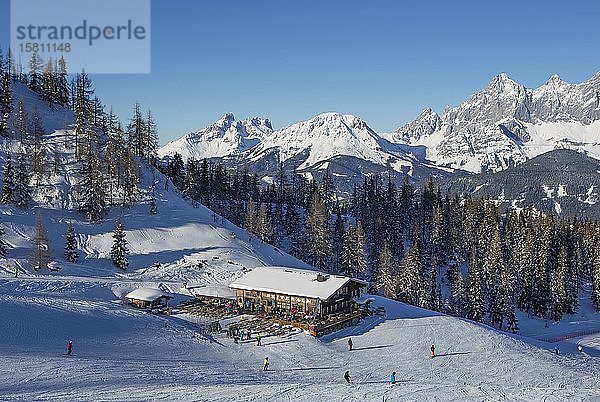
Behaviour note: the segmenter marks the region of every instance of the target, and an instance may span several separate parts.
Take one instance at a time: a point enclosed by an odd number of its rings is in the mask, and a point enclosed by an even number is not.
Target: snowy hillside
[[[17,269],[24,276],[48,275],[52,277],[79,276],[135,281],[154,280],[211,283],[217,281],[231,281],[248,269],[261,265],[280,265],[307,267],[304,263],[267,244],[248,240],[247,233],[201,205],[195,205],[183,200],[170,181],[153,168],[143,163],[138,166],[140,178],[138,201],[127,207],[118,207],[121,201],[111,199],[113,206],[105,220],[100,223],[90,223],[78,211],[81,194],[81,164],[76,161],[73,144],[73,112],[55,105],[51,107],[23,84],[14,83],[14,105],[22,99],[26,112],[31,115],[35,109],[40,116],[45,132],[43,136],[46,168],[43,177],[30,180],[31,201],[28,208],[18,208],[11,204],[0,205],[1,226],[6,232],[2,239],[8,244],[8,256],[0,266],[0,275],[12,277]],[[42,271],[34,272],[29,261],[34,234],[35,214],[39,214],[48,236],[51,265],[57,272]],[[114,240],[112,236],[117,218],[123,221],[130,253],[128,270],[124,273],[111,263],[110,252]],[[65,236],[69,222],[73,225],[77,238],[77,251],[81,261],[77,264],[68,263],[64,258]],[[269,126],[268,121],[256,121],[235,122],[232,116],[226,116],[222,123],[228,127],[243,127],[246,135],[257,135],[259,128]],[[0,162],[5,166],[8,154],[20,151],[17,139],[1,138],[0,143]],[[150,189],[155,184],[158,214],[149,214]]]
[[[74,156],[72,114],[65,109],[52,110],[22,86],[16,90],[29,109],[37,108],[45,125],[44,144],[50,164],[39,183],[28,182],[33,200],[22,209],[9,204],[0,206],[0,218],[9,255],[0,263],[0,298],[3,313],[0,322],[0,400],[208,400],[212,401],[315,400],[366,401],[393,400],[483,400],[510,399],[538,401],[543,399],[592,400],[600,398],[597,380],[600,370],[600,321],[588,302],[580,301],[581,310],[556,325],[519,315],[520,328],[533,338],[508,335],[486,326],[373,296],[374,307],[386,312],[365,318],[359,325],[316,339],[304,333],[266,336],[260,348],[252,341],[233,342],[222,333],[207,333],[207,321],[174,310],[172,315],[156,315],[124,305],[124,295],[135,288],[149,287],[189,297],[186,285],[227,285],[255,267],[266,265],[309,268],[305,263],[260,240],[201,205],[183,199],[171,181],[139,158],[134,165],[137,192],[135,202],[112,200],[110,211],[102,222],[91,223],[78,212],[82,175],[81,162]],[[296,170],[310,171],[344,163],[360,178],[364,168],[383,167],[397,172],[424,173],[424,147],[388,143],[355,116],[328,113],[273,133],[267,120],[237,121],[229,114],[212,127],[181,141],[191,152],[239,153],[258,165],[276,153],[280,161],[293,162]],[[40,217],[48,237],[49,269],[34,271],[29,260],[36,231],[35,216]],[[111,261],[113,230],[117,221],[123,221],[129,254],[127,271],[116,268]],[[63,254],[68,223],[74,226],[79,263],[68,263]],[[439,124],[430,112],[415,129],[423,139],[436,135],[426,132]],[[17,139],[0,139],[0,160],[6,164],[8,152],[15,152]],[[68,339],[74,342],[74,356],[63,355]],[[387,381],[392,370],[397,372],[398,383],[392,386]],[[268,355],[272,369],[264,372],[261,361]],[[429,345],[436,344],[437,357],[429,358]],[[550,352],[560,338],[561,356]],[[150,214],[150,204],[155,196],[157,214]],[[350,371],[351,385],[343,382],[344,371]],[[345,349],[350,336],[354,342],[354,351]],[[577,341],[585,348],[577,353]]]
[[[167,144],[159,150],[159,156],[163,156],[172,155],[177,152],[186,160],[192,158],[198,160],[205,158],[224,157],[233,156],[249,149],[256,145],[267,135],[273,132],[270,121],[266,119],[256,118],[252,118],[240,121],[235,120],[233,114],[228,113],[212,125],[197,132],[192,132],[177,140]]]
[[[48,103],[41,101],[36,93],[32,91],[24,84],[15,81],[12,88],[13,92],[13,106],[16,111],[18,102],[22,101],[28,114],[31,116],[34,109],[37,110],[44,128],[47,133],[51,133],[57,130],[63,130],[73,123],[74,117],[72,111],[57,105],[48,106]]]
[[[176,193],[171,185],[165,190],[163,180],[158,199],[158,215],[148,214],[148,199],[129,208],[113,208],[107,220],[99,225],[85,222],[77,211],[64,209],[59,205],[55,208],[48,206],[36,208],[42,215],[46,229],[49,234],[51,255],[57,266],[63,268],[56,275],[77,275],[160,280],[196,281],[215,282],[215,277],[233,279],[244,270],[255,266],[276,264],[303,267],[307,265],[268,245],[255,241],[249,242],[246,232],[215,215],[203,206],[193,207]],[[30,251],[30,241],[34,232],[34,211],[21,211],[12,206],[0,206],[3,225],[7,233],[5,239],[10,246],[10,258],[0,270],[6,275],[14,273],[15,265],[32,274],[26,261]],[[119,272],[111,263],[109,254],[113,241],[112,234],[115,222],[121,216],[124,222],[130,250],[130,266],[127,273]],[[78,248],[81,259],[81,264],[68,264],[63,257],[64,238],[68,222],[73,223],[78,237]],[[144,177],[146,187],[150,185],[153,176],[147,170]]]
[[[440,117],[428,108],[412,122],[400,128],[394,133],[385,135],[389,141],[427,147],[427,159],[434,161],[439,165],[476,172],[495,172],[517,165],[531,158],[554,149],[568,148],[584,151],[596,158],[600,158],[600,105],[598,95],[600,91],[600,72],[589,80],[580,84],[568,84],[555,75],[539,88],[531,90],[517,83],[504,74],[497,75],[486,88],[470,97],[459,106],[448,110]]]
[[[440,184],[443,190],[464,195],[491,199],[505,207],[521,209],[531,205],[543,212],[551,211],[561,217],[594,218],[600,217],[599,195],[600,191],[600,161],[582,153],[567,149],[559,149],[537,156],[517,166],[496,173],[475,175],[451,179]]]
[[[598,338],[583,338],[584,353],[576,353],[575,340],[560,343],[561,355],[557,356],[550,351],[555,345],[508,336],[484,326],[378,298],[376,304],[385,307],[387,318],[371,317],[358,326],[321,339],[300,333],[289,338],[266,337],[261,348],[250,342],[235,344],[223,334],[207,334],[203,328],[178,316],[156,316],[124,306],[111,290],[111,285],[90,281],[0,280],[0,300],[3,305],[3,318],[0,322],[3,341],[0,345],[0,395],[6,400],[49,400],[58,401],[91,400],[273,401],[301,401],[490,400],[552,400],[591,401],[600,398],[597,379],[600,374]],[[63,356],[68,338],[74,341],[74,356]],[[266,373],[262,369],[262,359],[269,357],[271,368]],[[391,387],[388,380],[392,370],[397,372],[397,383]],[[429,347],[435,343],[438,357],[429,358]],[[349,336],[354,340],[354,350],[349,352],[346,345]],[[344,383],[343,374],[348,369],[352,384]]]

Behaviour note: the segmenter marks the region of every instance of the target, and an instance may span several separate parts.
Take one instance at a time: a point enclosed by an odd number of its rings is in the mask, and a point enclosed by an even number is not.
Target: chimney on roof
[[[320,273],[318,273],[317,278],[317,282],[325,282],[328,278],[328,276],[326,276]]]

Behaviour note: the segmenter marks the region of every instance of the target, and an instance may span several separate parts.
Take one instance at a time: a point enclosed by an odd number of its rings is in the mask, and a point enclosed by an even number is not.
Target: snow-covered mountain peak
[[[567,85],[569,84],[562,80],[558,74],[553,74],[548,80],[545,84],[545,85],[554,86]]]
[[[316,128],[325,128],[324,134],[331,133],[336,130],[329,130],[332,129],[344,127],[362,129],[368,126],[364,121],[353,115],[346,114],[346,115],[336,112],[325,112],[327,113],[322,113],[304,122],[297,123],[298,126],[307,125]]]
[[[399,163],[399,159],[407,159],[407,154],[403,154],[399,147],[383,139],[376,133],[361,119],[353,115],[334,112],[326,112],[318,115],[308,120],[300,122],[274,132],[267,137],[246,156],[254,162],[276,153],[278,161],[283,162],[293,159],[298,160],[298,169],[310,168],[336,157],[353,157],[383,166],[398,162],[397,169],[410,163]]]
[[[490,90],[496,92],[509,92],[518,91],[525,87],[512,80],[506,73],[500,73],[492,79],[486,88],[482,93]]]
[[[308,120],[297,123],[277,131],[273,133],[270,137],[278,142],[303,142],[307,139],[330,138],[344,139],[350,137],[356,138],[362,135],[377,135],[363,120],[353,115],[343,114],[336,112],[326,112],[318,115]],[[319,144],[315,142],[315,147]]]
[[[391,137],[392,141],[403,142],[409,143],[418,140],[423,137],[429,136],[440,128],[442,120],[438,114],[430,108],[426,108],[420,113],[414,121],[408,123],[396,130],[396,131]]]
[[[271,123],[268,119],[256,117],[250,118],[240,121],[236,120],[232,113],[226,113],[223,117],[211,125],[197,132],[192,132],[179,139],[169,143],[159,150],[159,155],[164,156],[179,153],[185,159],[193,158],[198,159],[217,157],[224,157],[236,155],[251,148],[267,135],[273,132]]]
[[[270,120],[265,118],[253,117],[254,118],[249,118],[243,121],[244,126],[254,126],[260,129],[273,130],[271,121]]]
[[[226,113],[225,115],[210,126],[195,133],[197,138],[199,139],[202,137],[207,138],[223,137],[232,127],[237,128],[236,126],[238,122],[235,119],[234,115],[231,113]]]
[[[224,123],[229,122],[229,123],[235,121],[235,117],[233,113],[229,112],[230,113],[225,113],[221,119],[219,119],[217,123],[222,122]]]

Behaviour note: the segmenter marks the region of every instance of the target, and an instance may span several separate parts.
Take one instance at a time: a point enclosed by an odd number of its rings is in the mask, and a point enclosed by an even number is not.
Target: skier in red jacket
[[[431,355],[432,359],[434,357],[436,357],[435,348],[436,347],[432,344],[430,349],[431,351]]]
[[[69,340],[67,348],[67,355],[71,355],[72,352],[72,348],[73,344],[72,340]]]

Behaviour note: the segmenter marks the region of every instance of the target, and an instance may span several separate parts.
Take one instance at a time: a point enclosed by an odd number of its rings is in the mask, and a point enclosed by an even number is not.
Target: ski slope
[[[535,345],[523,339],[510,337],[484,326],[379,298],[375,302],[386,306],[387,317],[370,317],[358,326],[318,339],[300,333],[289,338],[264,338],[260,348],[254,342],[237,344],[222,335],[210,336],[195,324],[176,317],[156,316],[122,305],[109,284],[83,281],[31,281],[4,278],[0,283],[0,301],[3,307],[3,318],[0,322],[0,400],[71,401],[75,400],[132,401],[157,400],[222,401],[284,401],[479,400],[599,400],[600,392],[597,381],[600,370],[598,357],[573,353],[556,356],[542,343]],[[74,340],[74,356],[64,356],[68,339]],[[436,343],[438,358],[428,357],[430,343]],[[268,355],[272,369],[263,373],[262,360]],[[387,381],[391,372],[396,370],[398,383],[392,386]],[[349,370],[353,382],[349,386],[343,380],[344,370]],[[354,351],[346,351],[347,336],[354,340]]]
[[[78,181],[73,167],[67,167],[63,173],[36,190],[35,199],[49,201],[32,209],[22,210],[9,205],[0,205],[0,218],[6,233],[4,240],[10,245],[9,258],[0,263],[0,275],[12,276],[17,268],[25,275],[73,276],[157,280],[201,283],[230,282],[241,275],[244,270],[263,265],[282,265],[304,268],[308,265],[272,246],[255,239],[250,240],[246,231],[232,224],[201,205],[193,205],[182,198],[164,176],[153,172],[151,168],[142,168],[141,201],[129,207],[113,207],[103,223],[88,223],[72,206],[73,188]],[[50,242],[50,253],[58,272],[42,271],[34,274],[27,261],[33,236],[36,211],[41,214]],[[115,224],[119,217],[123,220],[130,251],[128,271],[124,272],[114,267],[110,260],[110,250],[113,243],[112,236]],[[71,264],[65,261],[63,255],[66,231],[69,221],[73,224],[78,240],[79,264]],[[159,184],[157,192],[158,215],[149,214],[149,196],[146,190],[157,176]]]

